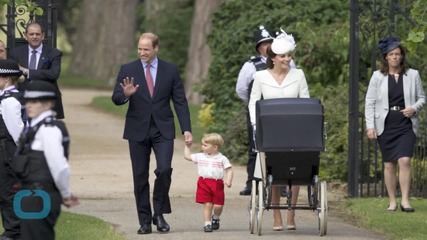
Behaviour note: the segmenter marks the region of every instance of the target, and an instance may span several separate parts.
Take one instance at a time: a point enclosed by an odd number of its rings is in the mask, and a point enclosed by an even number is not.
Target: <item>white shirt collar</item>
[[[261,56],[261,61],[265,63],[266,63],[267,57],[262,55]]]
[[[150,63],[152,64],[150,64],[152,68],[157,69],[158,65],[158,59],[157,57]],[[148,63],[149,62],[141,61],[143,65],[144,69],[145,69],[148,64]]]
[[[43,120],[47,117],[52,116],[53,114],[52,110],[47,110],[49,111],[46,111],[42,113],[38,116],[35,118],[31,120],[30,126],[32,127],[34,126]]]
[[[8,91],[17,92],[16,86],[12,85],[13,86],[9,86],[2,90],[0,90],[0,96],[3,96],[5,91]]]
[[[42,42],[40,45],[40,46],[35,49],[37,52],[37,53],[41,53],[42,52],[43,44]],[[33,49],[30,45],[28,45],[28,49],[29,53],[31,53]]]

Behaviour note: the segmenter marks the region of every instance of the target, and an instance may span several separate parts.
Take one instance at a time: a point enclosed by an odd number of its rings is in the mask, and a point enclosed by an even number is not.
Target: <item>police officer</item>
[[[236,85],[236,93],[243,101],[248,102],[253,82],[253,75],[258,71],[267,69],[266,61],[267,57],[267,49],[271,44],[274,38],[271,32],[263,26],[259,26],[259,29],[254,33],[255,48],[259,55],[251,57],[242,67],[239,73]],[[248,179],[247,177],[246,185],[244,189],[240,191],[240,195],[250,195],[251,193],[252,184],[253,176],[255,168],[256,158],[257,153],[254,151],[255,147],[254,143],[252,126],[250,121],[249,112],[247,112],[247,130],[249,146],[247,169]],[[295,69],[295,63],[292,61],[290,65]]]
[[[28,127],[24,129],[18,142],[17,156],[13,159],[12,165],[21,183],[21,190],[30,190],[33,192],[47,194],[40,202],[40,197],[27,197],[21,199],[21,207],[23,212],[40,212],[45,206],[47,197],[50,201],[50,210],[47,216],[36,219],[30,219],[22,218],[21,223],[21,240],[53,240],[55,237],[54,230],[54,226],[60,214],[61,207],[61,203],[68,207],[76,206],[79,202],[78,198],[71,194],[69,184],[70,171],[68,162],[69,136],[64,123],[54,117],[53,109],[57,96],[57,92],[55,86],[45,81],[32,81],[25,90],[24,95],[25,105],[28,116],[31,119]]]
[[[14,187],[17,181],[10,165],[11,161],[16,150],[16,143],[24,126],[21,114],[22,105],[19,100],[21,96],[16,87],[19,81],[23,82],[22,72],[19,68],[18,63],[12,60],[3,60],[0,60],[0,209],[4,232],[0,236],[0,240],[19,239],[20,235],[20,222],[13,210],[13,199],[16,191]]]

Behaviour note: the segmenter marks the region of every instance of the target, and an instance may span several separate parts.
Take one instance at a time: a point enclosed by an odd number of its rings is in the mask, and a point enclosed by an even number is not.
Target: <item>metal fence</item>
[[[7,8],[6,21],[0,23],[0,30],[7,35],[7,39],[6,43],[8,50],[22,44],[26,44],[27,42],[24,37],[25,27],[32,22],[37,22],[42,26],[45,32],[45,37],[43,43],[56,48],[57,36],[57,17],[56,0],[31,0],[44,11],[42,15],[37,15],[32,11],[28,11],[27,7],[23,5],[17,5],[15,0],[12,0],[10,4]]]
[[[349,169],[348,184],[348,194],[352,197],[363,197],[386,196],[386,191],[383,179],[383,167],[380,150],[376,141],[369,141],[365,135],[364,100],[368,84],[373,71],[377,69],[379,53],[377,46],[379,40],[384,37],[392,35],[406,37],[409,29],[415,26],[410,17],[410,10],[414,1],[408,0],[350,0],[350,73],[349,96],[349,143],[348,164]],[[427,105],[420,114],[420,129],[412,162],[412,177],[411,196],[427,197]],[[417,69],[423,69],[419,62],[411,62],[411,67]],[[426,83],[427,77],[426,71],[420,71],[422,80]]]

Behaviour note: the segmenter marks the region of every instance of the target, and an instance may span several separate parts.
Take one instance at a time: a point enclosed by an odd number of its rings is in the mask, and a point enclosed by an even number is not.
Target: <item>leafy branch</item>
[[[411,16],[413,20],[417,25],[415,28],[411,29],[406,40],[406,45],[411,52],[415,52],[421,42],[425,41],[426,37],[427,25],[427,0],[417,0],[416,3],[415,1],[411,10]]]
[[[43,10],[37,3],[30,0],[15,0],[15,4],[21,6],[25,6],[29,12],[34,12],[34,14],[39,16],[43,15]],[[4,9],[2,8],[7,5],[9,6],[11,6],[13,5],[13,1],[11,0],[0,0],[0,9]]]

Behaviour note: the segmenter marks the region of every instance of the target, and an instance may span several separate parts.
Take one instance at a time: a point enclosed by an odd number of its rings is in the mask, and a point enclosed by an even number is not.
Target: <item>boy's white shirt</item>
[[[220,153],[219,153],[215,155],[208,155],[204,153],[198,153],[194,154],[191,154],[191,159],[198,167],[198,173],[200,177],[215,179],[223,179],[224,177],[224,170],[232,166],[227,157],[226,157]]]

